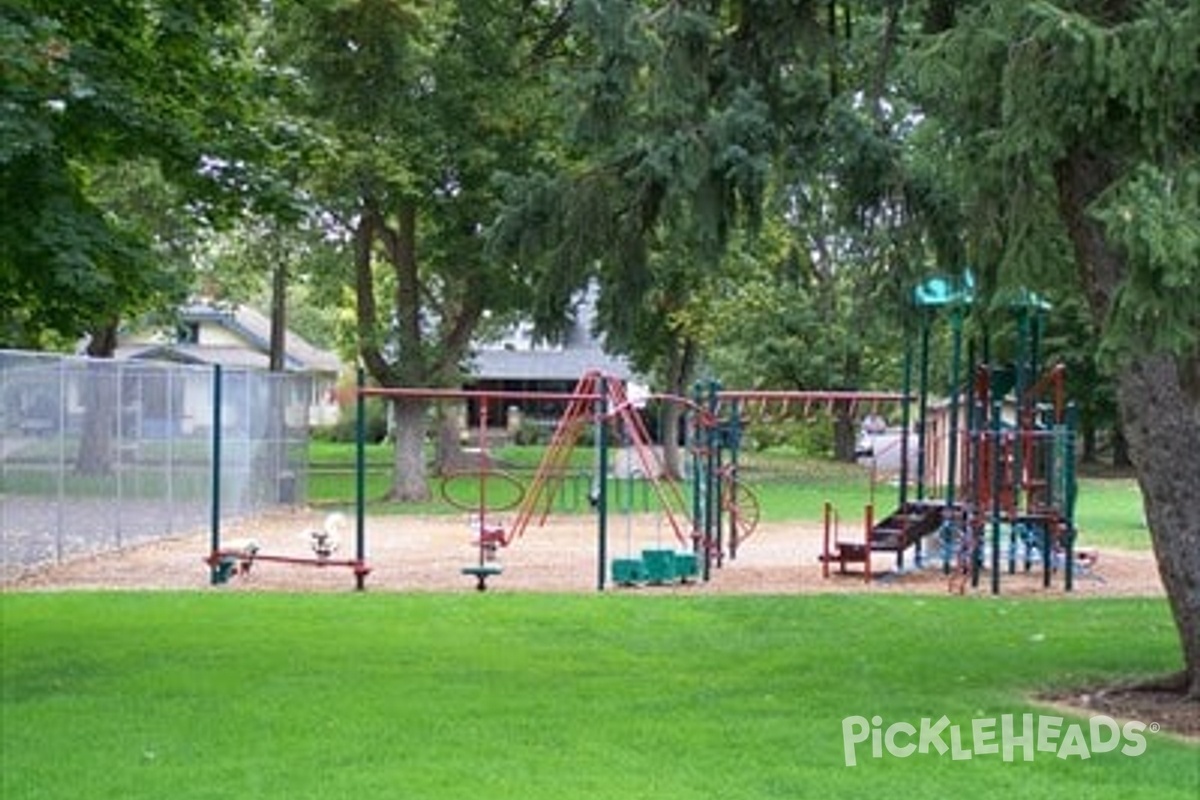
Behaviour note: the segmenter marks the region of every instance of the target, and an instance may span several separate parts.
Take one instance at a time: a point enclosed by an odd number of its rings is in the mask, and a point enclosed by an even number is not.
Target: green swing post
[[[718,568],[722,566],[724,549],[719,510],[720,494],[720,484],[718,472],[719,462],[720,434],[719,425],[713,424],[708,426],[706,433],[705,481],[706,485],[705,500],[705,532],[706,542],[714,543]],[[710,379],[708,387],[707,408],[710,420],[716,420],[720,384],[715,380]]]
[[[366,384],[365,370],[360,366],[356,373],[355,467],[355,507],[356,527],[355,531],[357,568],[356,573],[356,589],[362,591],[365,587],[366,574],[364,569],[366,561],[365,534],[365,463],[366,413],[364,388]]]
[[[944,503],[948,513],[952,513],[956,502],[957,475],[959,444],[959,389],[963,318],[962,309],[956,305],[951,311],[952,341],[952,354],[950,379],[949,434],[947,461],[947,478]],[[948,575],[951,570],[949,547],[943,546],[943,573]],[[948,531],[943,531],[943,536],[951,535]]]
[[[706,444],[702,428],[703,422],[694,409],[703,408],[703,391],[701,382],[696,381],[693,386],[693,409],[688,412],[694,421],[687,426],[691,473],[693,534],[696,547],[702,548],[702,576],[704,581],[709,581],[711,573],[711,552],[706,539],[707,524],[704,518],[705,499],[704,469],[701,451]]]
[[[922,309],[921,314],[919,376],[918,424],[916,493],[918,501],[926,500],[928,431],[928,395],[931,324],[932,310]]]
[[[597,451],[597,523],[598,527],[597,548],[597,591],[604,592],[607,566],[608,452],[608,429],[606,417],[606,399],[608,395],[607,379],[601,377],[598,382],[598,397],[595,402],[595,432]]]
[[[992,395],[991,432],[993,438],[992,457],[992,500],[991,519],[992,529],[991,582],[992,594],[1000,594],[1002,500],[1001,495],[1003,483],[1001,473],[1003,462],[1001,455],[1001,434],[1002,398]]]

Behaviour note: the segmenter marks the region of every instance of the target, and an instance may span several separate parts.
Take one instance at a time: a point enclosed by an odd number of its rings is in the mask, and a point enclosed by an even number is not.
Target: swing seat
[[[645,566],[647,583],[659,585],[674,582],[678,577],[676,555],[675,550],[657,549],[649,549],[642,552],[642,560]]]
[[[699,577],[700,571],[700,564],[698,555],[695,553],[681,553],[675,553],[675,572],[678,578],[684,583],[688,583]]]
[[[494,549],[506,545],[506,535],[503,527],[490,527],[480,531],[478,538],[471,543],[476,546],[481,546]]]
[[[480,592],[486,591],[487,587],[486,582],[488,578],[500,575],[503,570],[501,566],[497,565],[474,565],[461,568],[461,574],[475,577],[476,581],[476,589]]]
[[[623,586],[633,586],[643,582],[648,578],[643,559],[633,558],[620,558],[612,560],[612,578],[614,583]]]

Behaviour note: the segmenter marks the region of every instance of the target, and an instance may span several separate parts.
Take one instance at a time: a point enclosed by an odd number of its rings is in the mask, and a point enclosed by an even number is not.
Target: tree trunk
[[[414,206],[407,204],[398,209],[397,226],[391,229],[380,208],[370,198],[366,198],[355,234],[355,282],[360,355],[368,371],[381,387],[389,388],[422,386],[427,377],[420,326],[420,304],[416,254],[416,212]],[[394,477],[388,498],[402,502],[420,502],[429,499],[424,449],[429,401],[399,398],[392,402],[394,441]],[[393,364],[386,356],[375,297],[373,263],[376,243],[382,245],[395,280],[393,304],[398,351]]]
[[[1187,390],[1200,354],[1187,358],[1143,349],[1136,355],[1127,355],[1117,374],[1117,400],[1122,427],[1140,486],[1158,567],[1181,640],[1184,665],[1184,684],[1190,696],[1200,700],[1200,503],[1196,503],[1196,477],[1200,472],[1200,401]],[[1091,205],[1118,177],[1116,159],[1076,146],[1055,168],[1060,211],[1073,245],[1084,288],[1094,317],[1101,326],[1107,323],[1114,298],[1129,271],[1123,254],[1108,242],[1101,224],[1088,213]]]
[[[683,455],[680,446],[680,427],[684,409],[679,403],[672,402],[664,405],[660,435],[663,455],[665,477],[676,480],[680,479],[684,474]],[[666,392],[678,397],[686,397],[695,361],[695,345],[690,339],[673,343],[667,357],[666,370]]]
[[[854,417],[850,413],[849,408],[838,407],[833,420],[834,432],[834,459],[839,462],[848,463],[854,463],[856,459],[857,439],[857,430]]]
[[[683,469],[682,452],[679,445],[681,433],[680,429],[684,408],[676,403],[666,403],[662,410],[660,437],[662,446],[663,458],[664,477],[674,480],[679,480],[684,473]]]
[[[1113,425],[1111,440],[1112,450],[1111,459],[1113,468],[1128,468],[1132,466],[1131,457],[1129,451],[1129,444],[1124,431],[1122,423],[1119,421]]]
[[[1173,357],[1162,355],[1143,356],[1123,369],[1117,384],[1122,419],[1143,498],[1145,512],[1161,576],[1183,644],[1190,695],[1200,701],[1200,504],[1196,499],[1197,478],[1200,474],[1200,427],[1195,406],[1182,387],[1180,366]]]
[[[112,358],[116,350],[118,322],[114,320],[93,332],[86,351],[90,358],[108,360],[103,363],[89,363],[81,394],[84,405],[83,425],[75,467],[78,473],[88,475],[106,475],[112,471],[113,453],[113,435],[117,413],[117,373]]]
[[[393,483],[388,496],[390,500],[401,502],[422,502],[429,499],[424,449],[427,426],[426,418],[429,402],[405,398],[394,401],[392,405],[395,441],[394,446],[394,472]]]
[[[1094,465],[1098,460],[1097,426],[1089,414],[1080,422],[1080,436],[1082,444],[1080,459],[1083,464]]]
[[[463,432],[463,421],[458,412],[461,406],[447,403],[439,403],[435,410],[437,435],[435,451],[435,473],[443,477],[461,470],[481,468],[480,459],[469,460],[461,445],[461,436]]]

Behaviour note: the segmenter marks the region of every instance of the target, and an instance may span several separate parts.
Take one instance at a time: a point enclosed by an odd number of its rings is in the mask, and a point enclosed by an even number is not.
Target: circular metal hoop
[[[525,485],[519,478],[507,472],[492,470],[470,470],[451,473],[443,477],[440,487],[441,496],[446,503],[458,509],[473,512],[481,509],[498,512],[511,510],[519,506],[525,497]],[[454,491],[455,486],[475,484],[475,491],[468,498]],[[493,482],[497,484],[495,501],[488,485]]]
[[[750,486],[739,481],[735,483],[727,483],[723,493],[723,504],[737,529],[739,542],[744,542],[757,528],[761,514],[760,504],[757,495]]]

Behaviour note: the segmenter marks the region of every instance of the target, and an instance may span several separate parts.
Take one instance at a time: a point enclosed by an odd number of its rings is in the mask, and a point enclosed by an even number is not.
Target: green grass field
[[[198,593],[67,594],[0,595],[3,765],[0,796],[13,799],[314,798],[856,798],[1195,798],[1200,776],[1198,747],[1147,732],[1145,753],[1096,752],[1087,760],[1037,751],[1032,762],[989,754],[955,761],[948,752],[872,758],[869,743],[856,746],[856,766],[846,767],[842,720],[857,715],[913,724],[945,715],[969,740],[972,719],[1042,712],[1025,699],[1037,689],[1177,668],[1178,646],[1165,604],[1156,600],[1061,601],[898,596],[682,597],[643,595],[325,595]]]
[[[860,519],[864,506],[873,499],[878,513],[895,504],[897,488],[883,483],[876,486],[873,498],[869,471],[858,466],[769,453],[748,455],[743,462],[742,477],[758,497],[763,521],[821,521],[825,501],[833,502],[844,519]],[[1147,549],[1151,545],[1143,516],[1140,493],[1134,480],[1126,478],[1081,478],[1076,512],[1081,546]],[[315,504],[352,508],[354,493],[352,445],[314,441],[310,455],[313,466],[309,479],[309,495]],[[391,482],[391,451],[385,444],[368,446],[366,488],[370,514],[422,513],[459,513],[440,499],[440,482],[432,482],[433,501],[416,507],[380,502]],[[586,497],[591,485],[591,450],[581,446],[572,453],[573,476],[567,480],[556,500],[555,513],[591,513]],[[499,447],[496,456],[502,467],[528,483],[544,451],[539,447]],[[634,510],[654,510],[655,497],[644,480],[631,483],[614,480],[611,484],[613,511],[619,513],[630,496]]]

